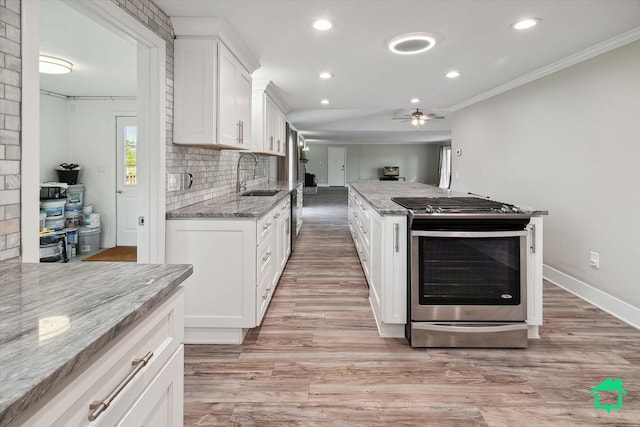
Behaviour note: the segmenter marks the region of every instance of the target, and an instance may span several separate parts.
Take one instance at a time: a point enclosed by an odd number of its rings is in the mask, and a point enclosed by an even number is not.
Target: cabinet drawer
[[[172,296],[138,323],[122,333],[101,355],[97,356],[69,380],[50,392],[51,399],[44,398],[43,403],[38,404],[15,425],[30,426],[109,426],[118,425],[125,414],[132,409],[133,405],[152,382],[182,344],[184,331],[184,289],[180,287]],[[154,353],[146,364],[131,379],[113,399],[110,404],[93,422],[89,421],[89,415],[94,411],[89,407],[93,402],[105,399],[133,371],[132,360],[142,358],[150,352]]]
[[[274,284],[272,279],[274,275],[273,267],[270,265],[266,271],[262,281],[256,289],[256,312],[257,326],[260,325],[268,306],[274,291]]]
[[[276,248],[274,244],[273,239],[267,239],[257,247],[256,258],[256,266],[257,278],[256,282],[258,287],[266,275],[270,272],[276,256]]]
[[[260,245],[271,233],[273,229],[275,224],[276,224],[273,218],[273,210],[267,214],[257,220],[257,228],[256,232],[257,236],[257,245]]]

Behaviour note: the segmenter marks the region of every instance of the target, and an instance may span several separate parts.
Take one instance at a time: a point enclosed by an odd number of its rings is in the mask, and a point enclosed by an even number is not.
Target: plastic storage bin
[[[66,203],[66,199],[52,199],[50,200],[43,200],[41,203],[41,207],[45,212],[47,217],[53,217],[64,216],[64,208]]]
[[[67,208],[77,208],[82,209],[84,202],[84,184],[77,184],[75,185],[69,185],[66,191],[67,198],[66,205]]]
[[[101,228],[91,228],[81,227],[78,231],[78,246],[80,255],[89,255],[94,253],[98,251],[100,246],[100,238]]]

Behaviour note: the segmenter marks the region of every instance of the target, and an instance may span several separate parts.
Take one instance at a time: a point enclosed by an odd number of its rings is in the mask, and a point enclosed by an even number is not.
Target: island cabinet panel
[[[175,43],[174,143],[218,148],[251,149],[251,109],[252,83],[250,74],[225,45],[217,39],[208,39],[178,38]]]
[[[185,311],[185,343],[242,343],[248,330],[260,325],[290,253],[282,244],[283,237],[290,231],[290,198],[286,197],[261,217],[180,219],[167,221],[167,263],[188,263],[193,265],[193,275],[185,281],[186,296]]]
[[[75,373],[37,403],[12,424],[23,426],[76,426],[181,425],[183,417],[183,376],[184,290],[180,287],[170,298],[126,330],[108,347],[89,361]],[[93,411],[91,405],[108,397],[134,369],[133,360],[145,358],[151,354],[150,358],[113,399],[106,409],[92,422],[88,417]]]
[[[405,215],[381,215],[361,196],[350,188],[349,195],[349,226],[362,267],[370,289],[370,301],[381,336],[390,337],[403,337],[407,316],[406,312],[407,296],[407,224]]]
[[[539,328],[543,323],[543,217],[539,216],[533,216],[527,228],[528,232],[527,240],[528,256],[527,265],[531,267],[527,271],[527,316],[528,332],[529,338],[539,338]]]

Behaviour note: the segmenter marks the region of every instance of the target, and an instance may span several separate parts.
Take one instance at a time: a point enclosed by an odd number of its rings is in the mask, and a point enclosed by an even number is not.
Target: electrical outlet
[[[176,191],[180,189],[180,175],[178,174],[168,174],[167,187],[167,191]]]
[[[599,253],[591,251],[590,254],[590,266],[595,268],[598,269],[599,269],[600,265],[599,258]]]

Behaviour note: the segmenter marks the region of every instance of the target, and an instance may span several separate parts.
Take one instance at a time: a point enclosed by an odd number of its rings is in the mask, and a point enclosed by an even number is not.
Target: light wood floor
[[[565,426],[640,425],[640,332],[551,284],[544,283],[544,320],[540,340],[531,341],[527,350],[481,349],[411,349],[404,339],[384,339],[379,337],[367,298],[368,289],[347,228],[346,190],[320,188],[317,195],[305,195],[304,220],[302,230],[261,327],[251,331],[243,345],[185,345],[185,425],[295,426],[299,425],[364,426]],[[609,412],[595,408],[590,390],[608,377],[621,379],[628,394],[623,398],[623,408]],[[615,403],[614,397],[604,392],[603,403]]]

